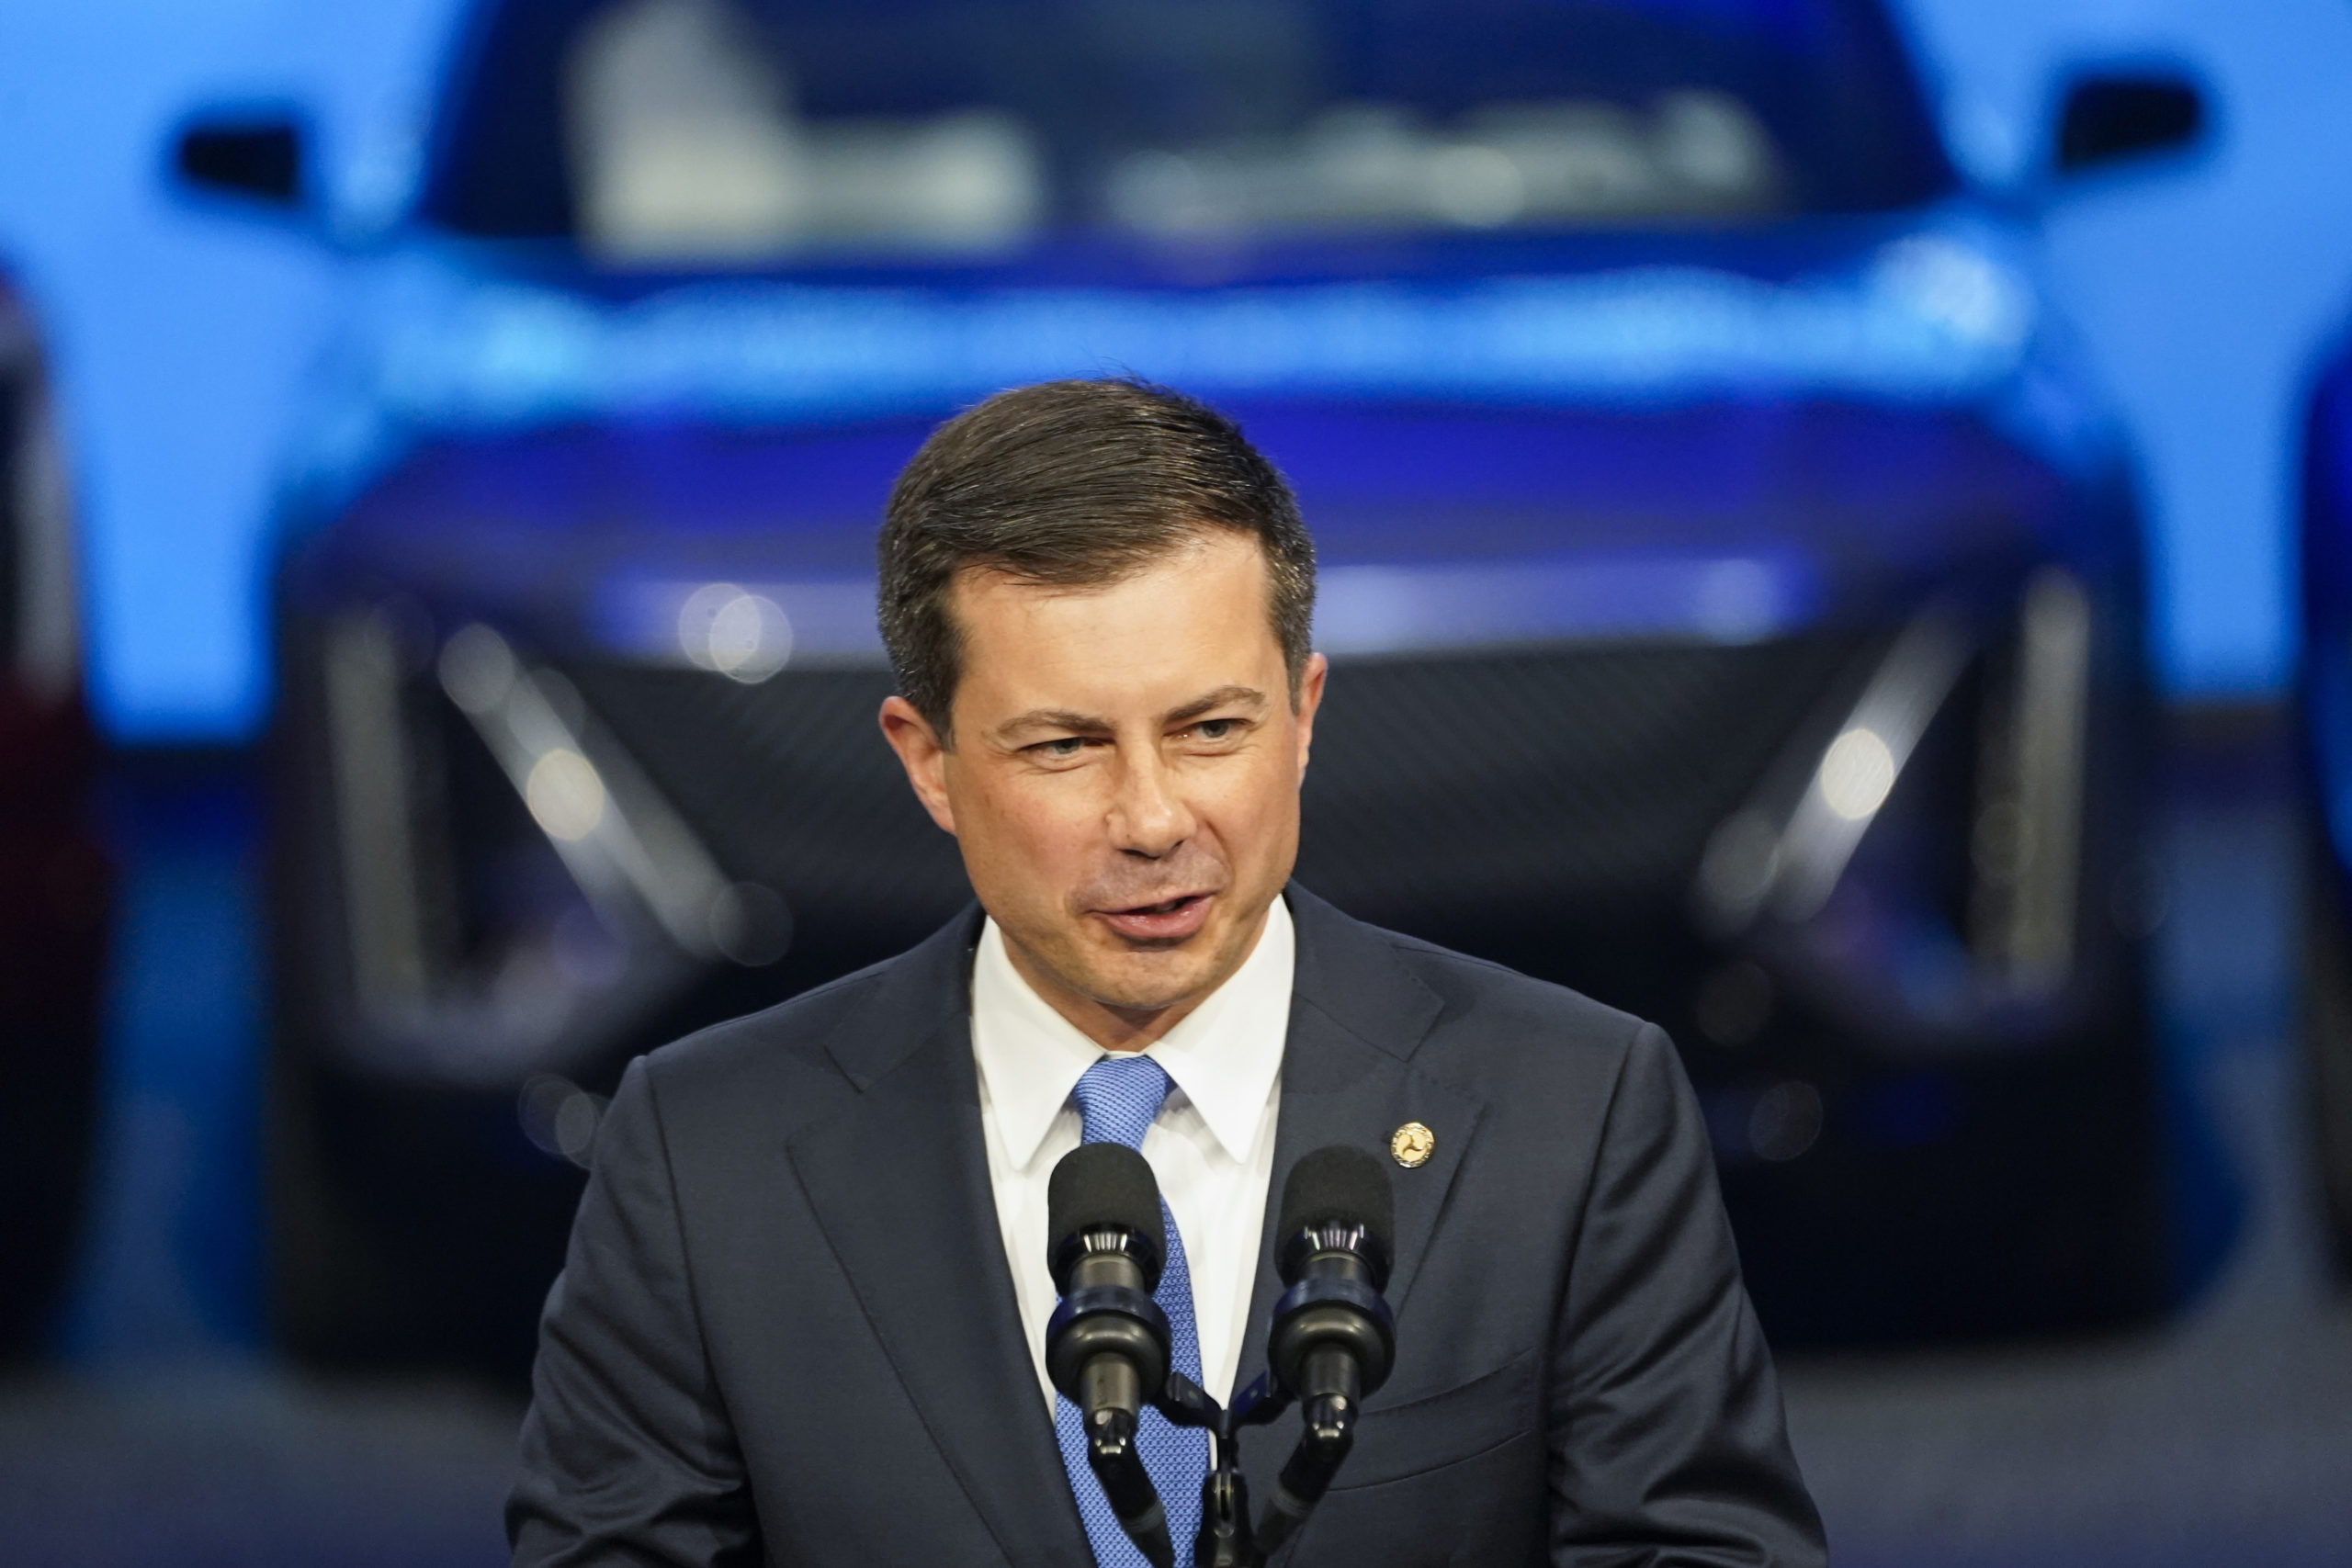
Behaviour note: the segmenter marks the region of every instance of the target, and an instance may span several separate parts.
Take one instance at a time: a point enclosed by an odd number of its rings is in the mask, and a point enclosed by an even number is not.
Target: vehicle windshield
[[[1016,250],[1048,233],[1095,231],[1184,244],[1327,235],[1725,223],[1913,205],[1942,190],[1951,178],[1884,21],[1864,0],[522,0],[492,17],[450,130],[428,214],[464,232],[572,239],[616,265],[757,264],[831,253],[974,254]]]

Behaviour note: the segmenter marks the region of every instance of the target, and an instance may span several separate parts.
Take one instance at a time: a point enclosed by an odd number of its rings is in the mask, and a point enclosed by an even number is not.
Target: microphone
[[[1288,1289],[1276,1306],[1268,1358],[1279,1385],[1300,1401],[1309,1430],[1352,1427],[1357,1406],[1385,1382],[1394,1364],[1394,1321],[1382,1295],[1392,1266],[1393,1198],[1385,1172],[1373,1156],[1354,1147],[1333,1145],[1309,1153],[1294,1168],[1284,1187],[1278,1233],[1277,1271]]]
[[[1136,1442],[1142,1410],[1160,1398],[1170,1370],[1170,1330],[1153,1295],[1166,1259],[1163,1213],[1154,1175],[1140,1154],[1120,1144],[1081,1144],[1058,1162],[1048,1181],[1050,1269],[1061,1299],[1046,1327],[1046,1368],[1053,1385],[1079,1409],[1090,1465],[1123,1529],[1156,1568],[1173,1568],[1174,1553],[1163,1506]]]
[[[1332,1145],[1308,1153],[1293,1169],[1284,1186],[1277,1232],[1277,1270],[1287,1290],[1276,1304],[1268,1348],[1269,1366],[1279,1390],[1301,1404],[1305,1431],[1280,1476],[1256,1535],[1261,1562],[1272,1554],[1320,1499],[1351,1449],[1362,1401],[1384,1384],[1395,1363],[1395,1323],[1383,1295],[1391,1269],[1394,1207],[1387,1174],[1375,1157],[1355,1147]]]

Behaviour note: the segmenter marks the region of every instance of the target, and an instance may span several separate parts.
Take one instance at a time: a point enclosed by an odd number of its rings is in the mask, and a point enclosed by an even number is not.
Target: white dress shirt
[[[1219,1400],[1228,1400],[1245,1338],[1272,1166],[1295,961],[1294,929],[1283,899],[1275,898],[1253,952],[1228,980],[1145,1053],[1164,1068],[1173,1087],[1142,1145],[1183,1245],[1191,1273],[1204,1388]],[[1045,1364],[1044,1331],[1058,1300],[1048,1266],[1047,1184],[1056,1163],[1081,1142],[1081,1117],[1070,1096],[1083,1072],[1108,1054],[1052,1009],[1014,968],[999,929],[991,919],[984,924],[972,974],[972,1027],[989,1176],[1023,1328],[1049,1410],[1056,1397]]]

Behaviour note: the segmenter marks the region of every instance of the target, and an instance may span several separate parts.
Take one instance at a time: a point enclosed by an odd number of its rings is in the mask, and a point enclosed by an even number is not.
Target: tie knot
[[[1087,1069],[1072,1092],[1083,1119],[1083,1143],[1114,1142],[1139,1150],[1145,1134],[1157,1118],[1170,1087],[1170,1079],[1158,1062],[1138,1053],[1106,1055]]]

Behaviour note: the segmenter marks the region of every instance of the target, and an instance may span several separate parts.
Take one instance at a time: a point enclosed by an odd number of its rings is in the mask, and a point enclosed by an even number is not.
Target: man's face
[[[1299,791],[1325,671],[1320,655],[1312,659],[1293,709],[1282,650],[1270,624],[1266,560],[1253,538],[1216,529],[1121,582],[1086,590],[1041,586],[975,570],[956,581],[950,606],[962,635],[962,672],[953,701],[952,751],[902,698],[886,702],[881,723],[933,819],[956,836],[978,897],[1004,931],[1014,964],[1050,1003],[1102,1044],[1138,1046],[1157,1038],[1233,973],[1249,954],[1296,858]]]

